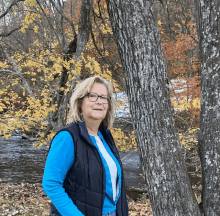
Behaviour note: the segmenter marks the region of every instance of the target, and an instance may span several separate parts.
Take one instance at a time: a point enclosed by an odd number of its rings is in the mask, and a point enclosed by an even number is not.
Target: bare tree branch
[[[106,56],[102,54],[98,47],[96,43],[95,38],[93,31],[91,31],[91,35],[92,37],[93,43],[97,51],[101,57],[104,62],[109,65],[110,72],[111,70],[112,72],[115,76],[117,76],[121,77],[121,76],[115,69],[113,65],[108,58],[104,57]]]
[[[28,93],[30,93],[28,94],[36,100],[35,96],[32,91],[29,85],[26,80],[21,73],[15,61],[11,58],[7,52],[0,43],[0,48],[1,48],[6,57],[12,65],[14,69],[15,70],[14,75],[18,76],[21,80],[23,85]]]
[[[61,44],[59,37],[57,34],[57,33],[54,28],[48,17],[45,13],[42,7],[40,2],[37,0],[36,1],[38,4],[42,12],[46,18],[49,24],[53,30],[55,35],[56,35],[56,37],[59,43],[60,47],[62,47]]]
[[[11,74],[16,75],[14,71],[6,69],[0,69],[0,73]]]
[[[54,7],[54,9],[55,7],[57,11],[63,18],[64,19],[71,25],[72,31],[75,38],[77,35],[75,29],[75,27],[73,23],[70,19],[66,17],[62,9],[58,8],[53,0],[50,0],[50,2]]]
[[[21,29],[21,25],[20,27],[18,27],[14,29],[9,32],[4,32],[0,34],[0,37],[8,37],[9,36],[16,31]]]
[[[0,19],[6,15],[14,5],[15,5],[19,2],[24,1],[26,0],[14,0],[9,6],[5,12],[1,15],[0,14]]]

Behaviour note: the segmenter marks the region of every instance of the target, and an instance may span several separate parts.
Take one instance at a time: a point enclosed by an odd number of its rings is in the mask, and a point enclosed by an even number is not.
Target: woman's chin
[[[95,120],[98,120],[102,121],[104,119],[103,115],[94,115],[91,117]]]
[[[94,119],[99,120],[103,120],[105,117],[103,113],[104,112],[96,111],[92,113],[91,112],[91,117]]]

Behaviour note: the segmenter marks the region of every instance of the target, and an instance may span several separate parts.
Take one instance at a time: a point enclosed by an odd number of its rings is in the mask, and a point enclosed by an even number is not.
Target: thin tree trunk
[[[199,208],[191,188],[191,186],[175,129],[173,114],[171,110],[171,103],[167,75],[167,69],[164,57],[162,52],[160,36],[152,3],[150,0],[135,0],[131,1],[125,0],[106,0],[113,31],[118,47],[125,76],[129,101],[132,120],[139,149],[143,172],[145,176],[154,216],[187,216],[191,215],[194,216],[201,215]]]
[[[81,54],[85,51],[86,45],[88,41],[92,26],[92,16],[93,0],[83,0],[81,4],[80,18],[79,20],[78,29],[78,33],[71,42],[66,50],[64,49],[65,53],[64,54],[64,59],[68,61],[72,58],[75,53],[75,64],[79,61],[81,60]],[[54,113],[52,118],[49,118],[53,121],[56,120],[57,124],[51,122],[47,125],[50,127],[50,125],[56,125],[55,131],[56,130],[58,130],[65,126],[66,122],[66,115],[68,111],[67,108],[67,104],[71,95],[77,79],[73,79],[71,83],[71,87],[69,93],[65,95],[63,91],[59,91],[58,94],[57,105],[58,103],[58,108],[57,112]],[[60,87],[65,87],[68,80],[69,76],[67,69],[63,66],[60,83]],[[59,13],[63,15],[61,10],[57,9]],[[72,75],[77,77],[79,77],[76,75]],[[57,95],[53,96],[57,98]],[[55,5],[55,3],[52,4]]]
[[[80,55],[85,51],[86,43],[88,42],[89,36],[91,32],[92,28],[92,14],[93,4],[93,0],[82,0],[80,15],[79,26],[78,30],[77,45],[76,56],[76,60],[77,62],[79,58],[80,60]]]
[[[200,42],[201,64],[201,77],[202,81],[201,88],[201,128],[199,138],[199,148],[201,161],[203,180],[203,190],[202,195],[203,211],[206,216],[220,216],[220,36],[220,0],[214,0],[210,1],[204,0],[197,0],[199,12],[198,18]]]

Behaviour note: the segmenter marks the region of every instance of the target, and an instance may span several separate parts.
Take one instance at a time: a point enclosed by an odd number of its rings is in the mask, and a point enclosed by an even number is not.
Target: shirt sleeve
[[[63,187],[63,183],[65,179],[67,173],[74,161],[75,156],[74,155],[74,144],[71,136],[68,131],[63,131],[59,133],[54,138],[46,161],[43,178],[43,187],[44,191],[50,199],[56,208],[62,216],[83,216],[76,206],[68,196]]]

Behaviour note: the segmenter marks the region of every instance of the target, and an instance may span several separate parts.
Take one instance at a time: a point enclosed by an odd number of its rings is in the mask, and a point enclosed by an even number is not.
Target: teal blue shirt
[[[63,216],[83,216],[76,206],[68,196],[63,187],[63,183],[65,179],[67,173],[70,168],[74,162],[75,158],[74,149],[74,144],[70,133],[66,131],[61,131],[63,132],[58,133],[51,144],[51,148],[49,152],[45,166],[43,178],[43,188],[45,192],[59,212]],[[99,131],[98,136],[102,141],[107,151],[110,155],[116,164],[118,173],[118,177],[119,191],[117,198],[115,202],[113,200],[113,193],[112,189],[111,178],[109,170],[107,163],[97,147],[97,150],[98,150],[103,163],[105,169],[106,179],[105,197],[103,207],[102,213],[105,214],[112,211],[116,210],[116,204],[120,196],[121,188],[121,168],[117,160],[111,151],[109,147],[103,138],[102,134]],[[91,136],[90,137],[96,147],[97,146],[96,142],[95,137]]]

